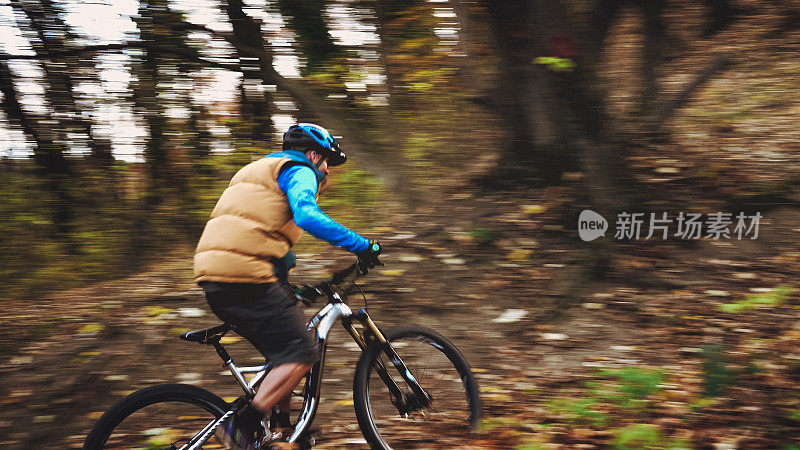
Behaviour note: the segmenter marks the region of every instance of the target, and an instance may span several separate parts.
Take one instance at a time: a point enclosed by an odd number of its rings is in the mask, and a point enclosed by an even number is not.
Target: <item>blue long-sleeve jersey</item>
[[[354,253],[366,250],[369,244],[367,239],[338,223],[321,211],[316,201],[318,187],[317,176],[312,168],[302,165],[296,165],[286,169],[279,175],[277,180],[281,190],[286,193],[295,221],[298,226],[316,237]]]

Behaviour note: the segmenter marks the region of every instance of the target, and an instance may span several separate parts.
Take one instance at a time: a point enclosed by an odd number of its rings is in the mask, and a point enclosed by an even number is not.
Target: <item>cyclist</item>
[[[281,427],[289,427],[289,406],[292,389],[320,357],[313,334],[307,331],[304,315],[286,284],[289,270],[294,267],[295,257],[291,250],[304,230],[316,237],[356,254],[364,270],[373,267],[380,252],[380,245],[340,225],[320,210],[315,199],[326,183],[330,168],[344,163],[347,159],[333,136],[321,126],[299,122],[285,131],[281,152],[271,154],[247,165],[236,173],[216,205],[198,243],[194,261],[195,279],[204,290],[211,310],[250,342],[274,365],[264,379],[250,405],[224,427],[225,439],[229,445],[239,449],[260,448],[254,437],[262,419],[271,411]]]

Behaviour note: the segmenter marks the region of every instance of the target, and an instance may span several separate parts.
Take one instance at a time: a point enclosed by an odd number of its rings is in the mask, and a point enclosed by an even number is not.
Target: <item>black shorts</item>
[[[256,347],[261,354],[276,366],[290,362],[309,364],[316,362],[320,357],[314,334],[308,330],[304,315],[296,301],[285,286],[278,283],[268,284],[215,283],[202,283],[208,303],[214,313],[225,322],[231,324],[234,330]]]

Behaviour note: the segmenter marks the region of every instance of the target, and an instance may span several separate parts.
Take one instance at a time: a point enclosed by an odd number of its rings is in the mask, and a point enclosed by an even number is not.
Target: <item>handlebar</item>
[[[307,305],[313,303],[319,298],[323,296],[331,297],[335,291],[334,286],[340,287],[345,284],[351,283],[344,291],[346,292],[354,283],[357,278],[368,273],[368,268],[358,261],[349,266],[333,274],[329,280],[313,285],[307,285],[299,286],[288,283],[297,299]],[[377,265],[382,265],[379,261]]]
[[[342,284],[346,282],[351,282],[356,280],[358,276],[367,273],[366,269],[362,270],[362,268],[359,263],[360,262],[356,262],[340,271],[333,274],[331,278],[328,282],[323,282],[326,284],[333,284],[338,285]]]

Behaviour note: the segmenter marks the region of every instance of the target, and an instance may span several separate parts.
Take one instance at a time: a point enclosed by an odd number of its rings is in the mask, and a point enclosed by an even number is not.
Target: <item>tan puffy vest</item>
[[[282,167],[292,159],[283,157],[268,157],[252,162],[237,172],[217,203],[197,245],[194,261],[194,273],[196,282],[207,281],[237,283],[269,283],[277,281],[271,260],[284,256],[301,237],[303,230],[296,225],[285,193],[280,189],[277,179]]]

